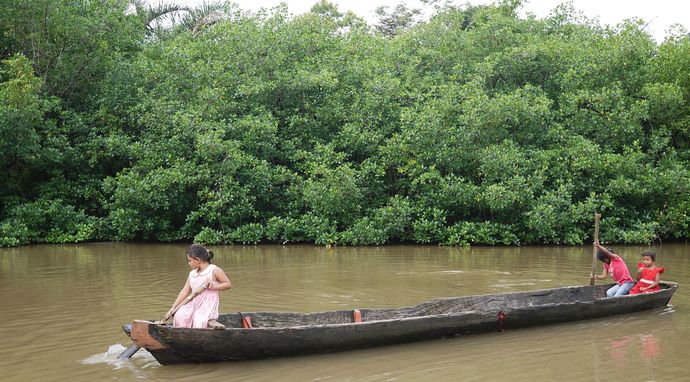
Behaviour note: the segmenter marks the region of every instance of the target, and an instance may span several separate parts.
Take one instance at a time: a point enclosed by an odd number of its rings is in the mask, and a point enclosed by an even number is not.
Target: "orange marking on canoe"
[[[358,309],[354,309],[353,312],[353,321],[356,323],[360,323],[362,322],[362,318],[361,311]]]
[[[251,318],[248,316],[242,316],[242,328],[248,329],[252,328]]]
[[[149,321],[136,320],[132,323],[132,327],[130,335],[131,339],[138,345],[148,350],[153,350],[164,349],[168,347],[152,337],[149,333],[149,326],[153,324],[153,323]]]

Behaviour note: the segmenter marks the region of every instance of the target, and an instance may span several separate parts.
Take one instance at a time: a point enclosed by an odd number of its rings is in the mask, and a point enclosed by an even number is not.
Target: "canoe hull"
[[[642,311],[666,306],[677,288],[676,283],[664,283],[664,288],[660,292],[614,298],[601,298],[607,286],[558,288],[538,291],[508,293],[432,300],[416,306],[394,309],[361,309],[363,323],[348,322],[350,311],[326,312],[310,314],[258,312],[245,314],[252,317],[252,321],[267,324],[251,329],[240,328],[241,316],[237,314],[222,315],[218,320],[229,326],[223,330],[180,328],[158,325],[148,321],[133,321],[130,335],[135,343],[146,349],[162,364],[233,361],[340,351],[508,329],[596,318]],[[272,320],[282,320],[283,326],[269,326]]]

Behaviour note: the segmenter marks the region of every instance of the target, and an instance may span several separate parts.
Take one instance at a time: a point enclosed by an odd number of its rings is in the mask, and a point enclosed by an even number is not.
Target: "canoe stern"
[[[130,337],[137,345],[150,351],[153,350],[158,350],[168,348],[167,346],[152,335],[152,328],[155,324],[153,322],[140,320],[134,320],[131,327]]]

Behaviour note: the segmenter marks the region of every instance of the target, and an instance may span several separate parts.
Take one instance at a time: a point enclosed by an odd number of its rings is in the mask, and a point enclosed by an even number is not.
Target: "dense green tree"
[[[519,17],[520,1],[504,1],[484,7],[429,0],[433,14],[423,22],[420,11],[403,6],[379,11],[380,22],[375,26],[327,1],[319,1],[306,14],[290,16],[285,5],[255,13],[244,12],[231,3],[207,3],[193,10],[165,3],[123,0],[81,1],[56,0],[16,1],[0,1],[0,163],[4,176],[0,183],[0,246],[92,240],[195,240],[207,243],[311,242],[319,244],[379,245],[396,241],[456,245],[580,244],[591,239],[593,211],[603,212],[602,239],[611,242],[635,243],[690,238],[690,38],[680,27],[657,45],[638,19],[607,27],[581,16],[570,4],[559,6],[548,18]]]
[[[391,37],[395,36],[406,30],[410,29],[416,22],[421,13],[421,9],[415,8],[409,8],[403,3],[398,3],[393,9],[389,11],[387,6],[380,6],[375,9],[375,13],[379,19],[379,23],[375,27],[379,32],[386,36]]]

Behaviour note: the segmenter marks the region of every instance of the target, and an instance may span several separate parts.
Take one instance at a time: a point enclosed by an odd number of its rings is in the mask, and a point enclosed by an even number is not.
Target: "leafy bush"
[[[432,209],[430,212],[424,211],[424,213],[412,222],[412,238],[418,243],[434,243],[443,242],[447,234],[447,231],[445,227],[445,211],[438,209]]]
[[[63,204],[61,200],[48,200],[42,199],[35,202],[21,204],[11,209],[8,217],[0,226],[0,235],[3,245],[18,245],[32,242],[57,243],[80,242],[97,238],[98,219],[88,216],[82,211],[76,210],[74,206]]]
[[[85,2],[53,1],[37,7],[0,4],[0,170],[0,246],[92,240],[195,240],[206,243],[310,242],[325,245],[377,245],[400,242],[458,245],[581,244],[592,239],[594,210],[602,213],[602,241],[640,244],[659,239],[688,239],[690,231],[690,37],[679,29],[657,46],[640,23],[626,22],[608,28],[580,18],[572,7],[558,7],[548,18],[521,17],[516,0],[477,6],[437,6],[431,19],[415,23],[408,17],[395,26],[395,13],[384,15],[392,33],[382,34],[356,16],[339,12],[335,6],[320,2],[310,13],[292,17],[284,6],[260,13],[245,13],[233,5],[217,5],[215,23],[164,23],[157,29],[139,12],[128,12],[128,1]]]
[[[229,233],[227,237],[229,241],[236,243],[247,244],[258,244],[262,239],[264,235],[264,229],[262,225],[255,223],[251,223],[249,224],[243,225]]]
[[[215,245],[220,244],[225,242],[225,238],[222,233],[211,228],[205,227],[194,237],[193,242],[198,243],[205,245]]]
[[[386,243],[389,239],[386,230],[379,225],[374,221],[366,217],[360,219],[351,227],[340,235],[340,243],[351,245],[381,245]]]
[[[494,222],[459,222],[448,228],[448,237],[443,244],[448,245],[456,245],[467,246],[473,244],[485,244],[520,245],[521,242],[513,227],[509,225],[493,223]]]

